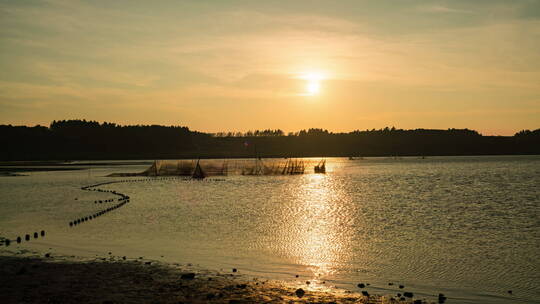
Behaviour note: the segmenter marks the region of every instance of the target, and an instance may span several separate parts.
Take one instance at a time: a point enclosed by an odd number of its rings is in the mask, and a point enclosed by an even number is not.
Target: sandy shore
[[[361,294],[346,292],[329,288],[323,291],[310,289],[309,285],[293,286],[284,282],[263,280],[255,278],[250,278],[232,270],[220,272],[196,269],[190,265],[166,264],[150,261],[113,256],[82,261],[60,257],[18,256],[4,254],[0,255],[0,303],[97,303],[101,304],[124,303],[284,303],[413,303],[413,300],[401,301],[392,298],[373,295],[365,296]]]

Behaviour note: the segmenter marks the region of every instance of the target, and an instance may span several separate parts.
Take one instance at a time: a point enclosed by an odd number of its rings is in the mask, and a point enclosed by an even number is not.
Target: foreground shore
[[[195,269],[189,265],[165,264],[136,259],[125,259],[121,257],[98,258],[93,260],[79,261],[49,257],[25,256],[0,256],[0,298],[2,303],[98,303],[102,304],[125,303],[279,303],[413,303],[413,300],[403,301],[384,297],[351,293],[328,289],[323,291],[310,289],[308,285],[298,286],[290,286],[283,282],[263,280],[243,276],[234,270],[219,272]]]

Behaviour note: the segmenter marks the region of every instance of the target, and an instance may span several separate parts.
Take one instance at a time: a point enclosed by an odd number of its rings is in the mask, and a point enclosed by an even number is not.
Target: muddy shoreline
[[[240,269],[216,271],[200,269],[189,264],[169,264],[137,258],[111,256],[82,260],[66,257],[54,257],[49,254],[42,256],[35,254],[16,254],[4,252],[0,255],[0,297],[2,303],[97,303],[101,304],[124,303],[279,303],[418,303],[410,299],[403,301],[389,297],[374,295],[365,296],[359,293],[353,293],[331,288],[324,290],[311,288],[307,283],[300,286],[294,286],[290,283],[252,278],[242,274]]]

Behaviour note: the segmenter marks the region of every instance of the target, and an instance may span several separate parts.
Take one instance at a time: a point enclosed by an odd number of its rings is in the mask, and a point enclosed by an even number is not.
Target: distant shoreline
[[[281,130],[259,130],[242,133],[205,133],[191,130],[187,127],[150,125],[121,126],[113,123],[103,123],[81,120],[52,121],[50,127],[37,126],[33,127],[0,125],[0,136],[4,148],[0,152],[0,160],[10,161],[23,160],[92,160],[114,160],[215,158],[286,157],[352,157],[395,156],[520,155],[540,154],[540,129],[520,131],[513,136],[484,136],[476,131],[468,129],[414,129],[408,130],[392,128],[360,130],[344,133],[335,133],[319,128],[314,128],[286,134]]]

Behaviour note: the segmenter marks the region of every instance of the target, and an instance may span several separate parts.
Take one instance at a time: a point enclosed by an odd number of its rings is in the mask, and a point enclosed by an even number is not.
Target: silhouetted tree
[[[52,122],[49,127],[37,126],[33,127],[4,125],[0,125],[1,159],[5,160],[74,159],[125,159],[201,157],[253,157],[255,145],[258,155],[265,157],[276,156],[338,156],[361,155],[367,156],[378,155],[468,155],[491,154],[540,154],[540,129],[519,131],[513,136],[483,136],[474,130],[464,129],[435,130],[429,129],[404,130],[391,127],[361,131],[357,130],[347,133],[332,133],[324,129],[312,128],[286,134],[280,129],[270,129],[241,132],[219,132],[210,134],[192,131],[182,126],[139,125],[123,126],[114,123],[79,120],[61,120]],[[246,149],[245,142],[249,143]]]

